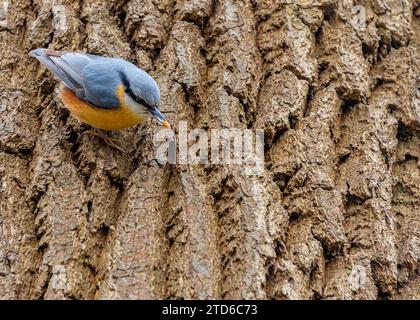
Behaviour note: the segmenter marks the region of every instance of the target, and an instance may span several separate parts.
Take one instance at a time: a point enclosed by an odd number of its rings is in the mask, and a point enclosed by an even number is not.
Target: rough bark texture
[[[176,298],[317,299],[420,299],[420,99],[419,86],[420,4],[418,0],[353,0],[247,1],[225,0],[133,1],[0,0],[0,298],[56,299]],[[239,167],[159,165],[151,160],[155,154],[152,136],[157,124],[150,122],[113,134],[126,147],[127,155],[114,151],[109,164],[101,141],[80,133],[89,128],[73,118],[58,99],[56,82],[48,71],[26,53],[38,46],[124,57],[150,72],[161,86],[163,109],[175,111],[168,117],[172,123],[187,119],[190,127],[216,128],[229,127],[265,129],[265,175],[245,177]],[[354,23],[355,7],[365,10],[365,25]]]

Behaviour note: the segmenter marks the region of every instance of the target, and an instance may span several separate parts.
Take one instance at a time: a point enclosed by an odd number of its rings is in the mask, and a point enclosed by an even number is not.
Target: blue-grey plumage
[[[49,49],[39,48],[30,52],[30,55],[36,58],[61,80],[68,89],[75,93],[78,98],[102,109],[114,110],[121,107],[121,97],[118,95],[120,86],[124,88],[124,95],[123,100],[133,112],[140,114],[152,116],[165,126],[169,125],[159,110],[160,96],[159,88],[156,82],[148,73],[129,62],[118,58],[111,58],[82,53],[57,51]]]

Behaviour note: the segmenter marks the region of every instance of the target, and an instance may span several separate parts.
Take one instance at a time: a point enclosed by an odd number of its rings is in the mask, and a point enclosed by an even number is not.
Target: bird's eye
[[[141,104],[147,108],[150,109],[152,108],[141,98],[134,94],[134,93],[131,89],[131,88],[127,86],[126,89],[127,94],[135,101],[140,104]]]

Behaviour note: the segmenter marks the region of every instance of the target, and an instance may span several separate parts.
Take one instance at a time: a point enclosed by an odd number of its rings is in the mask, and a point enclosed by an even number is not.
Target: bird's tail
[[[38,48],[29,52],[29,55],[36,58],[38,60],[45,66],[55,75],[61,80],[62,80],[67,87],[75,92],[77,88],[75,84],[72,80],[62,68],[53,60],[60,56],[62,52],[49,49],[42,48]]]

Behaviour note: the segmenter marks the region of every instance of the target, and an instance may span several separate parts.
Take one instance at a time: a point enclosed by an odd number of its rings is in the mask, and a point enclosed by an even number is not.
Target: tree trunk
[[[252,1],[218,0],[140,1],[0,0],[0,299],[114,299],[118,298],[255,299],[420,299],[420,99],[419,87],[420,2],[416,0],[348,0]],[[246,176],[239,165],[156,164],[153,134],[159,127],[152,121],[112,134],[127,151],[109,153],[100,140],[80,133],[90,128],[72,117],[59,99],[57,80],[27,52],[39,47],[123,57],[151,73],[158,82],[162,93],[161,107],[175,126],[184,119],[190,128],[215,128],[264,129],[265,170],[262,175]]]

